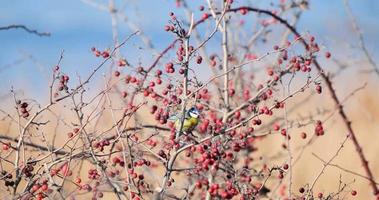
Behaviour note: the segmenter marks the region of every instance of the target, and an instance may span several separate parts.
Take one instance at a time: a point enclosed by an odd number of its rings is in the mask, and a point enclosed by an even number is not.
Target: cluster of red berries
[[[223,199],[231,199],[239,193],[237,189],[234,187],[232,182],[228,181],[227,180],[225,188],[221,188],[219,184],[217,183],[212,184],[209,188],[208,191],[212,197],[219,197]]]
[[[317,84],[319,85],[316,85],[316,91],[319,95],[320,94],[322,93],[322,89],[321,85]]]
[[[317,136],[321,136],[324,135],[324,131],[322,123],[319,119],[316,123],[315,129],[315,133]]]
[[[72,132],[67,133],[68,138],[71,138],[75,135],[73,134],[77,134],[78,133],[80,129],[78,128],[74,128],[72,131]]]
[[[309,44],[306,48],[307,52],[308,51],[309,55],[305,56],[292,56],[290,59],[286,47],[290,47],[291,43],[290,41],[286,41],[284,48],[280,48],[277,44],[272,48],[276,51],[280,51],[280,55],[277,61],[278,66],[279,65],[283,64],[283,62],[289,60],[289,62],[286,66],[291,68],[292,72],[299,71],[306,72],[310,72],[311,70],[311,65],[314,59],[314,58],[313,54],[317,53],[320,50],[317,43],[315,43],[315,39],[312,35],[309,39]],[[274,74],[272,68],[269,68],[268,73],[268,75],[273,76]],[[303,38],[297,37],[296,37],[295,41],[298,40],[303,40]],[[330,53],[326,53],[328,59],[330,57]],[[275,77],[276,81],[280,77]]]
[[[36,164],[28,164],[23,168],[22,167],[22,172],[25,176],[29,178],[30,177],[33,175],[34,167],[35,166],[32,166]]]
[[[93,146],[95,148],[101,150],[99,151],[104,151],[104,147],[107,146],[111,145],[110,144],[110,141],[108,139],[104,139],[99,142],[94,143]]]
[[[310,36],[309,39],[309,43],[307,47],[306,46],[306,50],[307,50],[312,54],[320,51],[320,49],[318,45],[319,44],[315,42],[315,38],[314,36]]]
[[[167,155],[162,149],[158,151],[158,155],[163,158],[166,159],[167,159]]]
[[[113,166],[120,165],[122,167],[126,166],[125,165],[125,161],[121,158],[118,156],[116,156],[112,158],[112,164]]]
[[[168,62],[170,63],[166,63],[165,67],[165,71],[168,73],[174,73],[175,72],[174,65],[172,62]]]
[[[80,177],[77,177],[75,180],[75,184],[77,184],[79,190],[84,190],[88,192],[91,192],[92,190],[93,194],[92,199],[94,199],[103,198],[104,196],[103,192],[98,189],[99,185],[100,187],[100,183],[99,181],[95,181],[93,185],[95,187],[91,187],[91,185],[89,184],[82,184],[82,181]]]
[[[169,117],[169,113],[168,111],[164,111],[163,107],[162,109],[161,107],[160,109],[156,110],[153,112],[154,114],[155,121],[156,120],[160,122],[160,124],[166,124]]]
[[[43,179],[43,180],[39,182],[41,183],[36,182],[32,187],[31,189],[31,193],[35,194],[38,200],[41,200],[46,197],[45,193],[47,193],[49,189],[48,185],[48,181],[45,179]]]
[[[201,64],[203,59],[202,56],[201,57],[200,55],[196,57],[196,62],[197,64]]]
[[[216,61],[217,57],[216,55],[211,55],[209,59],[210,59],[210,65],[211,67],[215,67],[217,64],[217,59]]]
[[[137,173],[134,168],[132,168],[131,164],[128,164],[128,173],[132,179],[137,179],[138,183],[139,186],[142,187],[145,185],[145,182],[143,181],[145,178],[143,174],[137,174]],[[134,164],[135,166],[136,167],[146,165],[148,165],[143,162],[143,163]],[[149,164],[150,166],[150,163]]]
[[[101,51],[97,49],[94,47],[92,47],[91,50],[93,52],[96,57],[98,57],[102,56],[103,58],[107,58],[111,55],[110,54],[108,50]]]
[[[136,77],[134,76],[126,75],[125,78],[125,82],[126,84],[133,83],[138,83],[138,81]]]
[[[158,144],[157,141],[151,138],[147,140],[146,143],[148,145],[152,147],[158,146],[156,145]]]
[[[173,12],[170,12],[169,15],[171,18],[171,24],[169,25],[165,25],[165,28],[164,26],[165,31],[174,33],[178,38],[185,38],[187,33],[187,32],[184,28],[183,29],[181,24],[177,19],[177,18]]]
[[[151,165],[151,161],[147,160],[143,158],[139,160],[138,160],[133,163],[134,165],[134,167],[140,167],[145,165],[145,166],[149,167]]]
[[[208,103],[210,102],[212,96],[208,89],[203,89],[201,90],[200,90],[197,96],[198,99],[201,99]]]
[[[14,181],[12,180],[13,176],[12,174],[7,172],[7,171],[3,170],[4,171],[1,171],[2,178],[3,176],[5,181],[4,183],[6,187],[15,185],[14,184]]]
[[[212,169],[217,171],[219,167],[218,160],[219,160],[221,156],[226,157],[226,155],[223,151],[222,153],[217,147],[215,142],[211,147],[210,149],[208,145],[201,145],[196,148],[195,147],[190,150],[193,152],[197,151],[201,155],[199,158],[195,158],[195,163],[197,163],[198,164],[197,171],[208,171],[210,166]]]
[[[67,85],[69,80],[69,76],[65,75],[61,75],[59,78],[58,92],[59,91],[64,91],[62,90],[66,91],[68,90],[68,86]]]
[[[92,180],[95,180],[100,178],[100,174],[98,173],[97,169],[90,169],[88,172],[88,178]]]
[[[271,116],[272,114],[273,116],[273,114],[272,110],[267,107],[268,106],[263,106],[263,107],[259,109],[259,114],[263,114]],[[265,99],[264,97],[263,99]]]

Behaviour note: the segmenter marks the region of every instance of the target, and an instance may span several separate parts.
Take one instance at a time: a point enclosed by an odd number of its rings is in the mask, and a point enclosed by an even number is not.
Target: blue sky
[[[12,24],[22,24],[42,32],[46,31],[52,33],[51,37],[40,37],[18,30],[0,31],[0,78],[3,82],[0,86],[0,96],[7,93],[12,86],[34,91],[47,91],[46,77],[51,67],[57,62],[60,53],[64,48],[65,54],[62,66],[67,73],[84,75],[99,61],[89,52],[92,46],[103,48],[111,47],[112,43],[111,18],[109,13],[98,10],[78,0],[67,0],[63,1],[51,0],[20,0],[16,1],[4,1],[0,9],[0,27]],[[326,44],[332,49],[335,41],[343,41],[349,43],[355,39],[347,20],[342,0],[313,0],[310,5],[311,9],[303,15],[299,24],[299,30],[309,31]],[[125,6],[124,13],[135,23],[139,25],[146,35],[152,39],[153,43],[158,50],[163,48],[170,42],[172,37],[163,31],[163,27],[169,19],[167,13],[171,10],[175,10],[174,0],[129,0],[128,5],[116,0],[117,5]],[[352,9],[362,29],[369,48],[375,58],[378,58],[379,30],[378,16],[379,10],[379,1],[373,0],[351,0]],[[137,49],[142,46],[139,38],[133,38],[122,53],[137,60],[148,60],[152,58],[151,52]],[[30,53],[42,65],[38,65],[30,59],[8,68],[4,67],[24,57]],[[119,27],[120,38],[125,37],[132,32],[126,25],[121,23]],[[255,7],[266,8],[269,1],[261,0],[259,1],[251,1]],[[106,5],[108,1],[101,0],[96,2]],[[236,0],[238,4],[246,1]],[[190,6],[197,8],[198,4]],[[184,14],[179,11],[178,15]],[[204,2],[199,0],[193,2]]]

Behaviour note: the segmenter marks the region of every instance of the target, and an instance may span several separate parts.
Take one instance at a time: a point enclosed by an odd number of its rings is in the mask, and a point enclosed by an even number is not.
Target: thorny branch
[[[0,31],[5,30],[17,29],[21,29],[29,33],[34,34],[38,36],[50,36],[51,34],[47,32],[40,32],[36,30],[28,28],[27,26],[23,25],[10,25],[6,26],[0,27]]]

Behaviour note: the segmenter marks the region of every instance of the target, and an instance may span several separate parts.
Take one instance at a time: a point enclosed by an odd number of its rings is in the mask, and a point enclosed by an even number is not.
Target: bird
[[[185,133],[187,134],[192,132],[196,127],[199,123],[199,119],[200,113],[198,109],[194,107],[193,107],[186,111],[183,122],[183,126],[181,125],[182,117],[178,115],[175,115],[169,118],[170,120],[175,121],[174,126],[177,133],[176,135],[177,137],[180,136],[181,133]]]

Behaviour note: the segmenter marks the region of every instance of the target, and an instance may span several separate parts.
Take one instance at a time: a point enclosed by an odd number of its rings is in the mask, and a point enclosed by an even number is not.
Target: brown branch
[[[32,29],[29,28],[24,25],[10,25],[8,26],[0,27],[0,31],[3,30],[20,29],[21,29],[29,33],[37,35],[42,37],[43,36],[47,36],[47,37],[51,35],[51,33],[47,32],[40,32],[36,30]]]
[[[29,146],[35,148],[39,150],[45,151],[49,151],[49,149],[47,147],[40,145],[28,142],[24,142],[24,145]],[[17,143],[19,140],[17,138],[13,138],[9,136],[3,135],[1,133],[0,138],[0,139],[8,141],[12,141]],[[57,151],[53,151],[56,149],[52,149],[53,153],[59,155],[64,155],[68,153],[62,150]],[[11,146],[9,147],[17,151],[17,148],[13,146]],[[0,142],[0,143],[4,143],[2,142]]]

